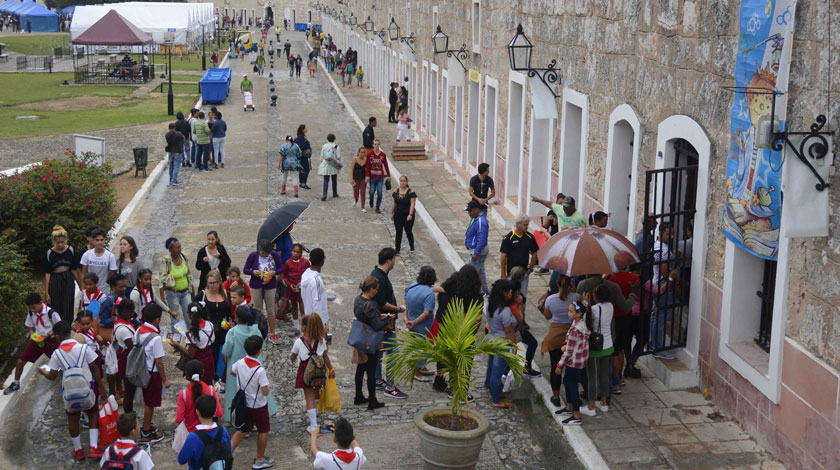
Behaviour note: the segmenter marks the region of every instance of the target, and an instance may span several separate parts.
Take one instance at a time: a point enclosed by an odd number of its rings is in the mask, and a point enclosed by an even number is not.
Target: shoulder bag
[[[597,332],[593,331],[590,335],[589,340],[589,348],[590,352],[597,352],[603,350],[604,335],[601,332],[601,318],[602,314],[600,306],[599,307],[598,327]],[[591,307],[590,314],[594,311]]]
[[[355,318],[352,324],[347,343],[352,347],[360,350],[368,354],[375,354],[384,338],[385,331],[376,331],[369,325]],[[367,313],[371,301],[367,301],[364,306],[364,313]]]

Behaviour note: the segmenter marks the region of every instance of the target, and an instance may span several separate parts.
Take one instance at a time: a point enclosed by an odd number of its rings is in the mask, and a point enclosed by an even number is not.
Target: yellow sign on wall
[[[469,74],[470,72],[470,79],[472,82],[479,83],[479,80],[480,74],[478,70],[470,69]]]

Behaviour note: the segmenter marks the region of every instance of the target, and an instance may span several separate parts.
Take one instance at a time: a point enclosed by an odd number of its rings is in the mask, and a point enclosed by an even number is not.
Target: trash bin
[[[231,68],[210,68],[205,74],[199,82],[203,101],[207,103],[223,103],[226,99],[228,95],[231,81]]]
[[[135,176],[136,178],[141,170],[145,179],[146,176],[146,169],[148,162],[148,149],[144,147],[138,148],[133,148],[134,159],[135,163]]]

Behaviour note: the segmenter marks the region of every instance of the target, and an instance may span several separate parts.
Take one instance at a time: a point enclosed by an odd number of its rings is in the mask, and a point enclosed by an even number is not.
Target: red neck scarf
[[[246,356],[244,359],[246,365],[250,368],[254,368],[261,365],[262,364],[258,361]]]
[[[151,304],[154,300],[153,292],[151,288],[144,290],[141,284],[138,283],[137,288],[141,296],[141,304],[146,305]]]
[[[350,463],[355,459],[357,455],[354,450],[348,451],[339,449],[333,452],[334,456],[345,463]]]
[[[88,329],[89,330],[84,330],[80,328],[76,331],[91,340],[96,341],[96,334],[92,328]]]
[[[69,353],[77,343],[75,340],[65,340],[59,345],[60,349],[67,353]]]
[[[154,333],[158,334],[160,333],[160,329],[148,323],[143,323],[137,331],[137,334],[140,335],[148,333]]]
[[[98,286],[93,294],[89,294],[87,290],[83,290],[84,296],[87,301],[88,302],[84,302],[84,305],[88,305],[91,301],[98,299],[102,294]]]
[[[48,309],[45,303],[44,305],[43,303],[42,308],[39,312],[29,312],[36,316],[35,323],[36,327],[40,325],[42,327],[47,327],[45,320],[48,314]]]

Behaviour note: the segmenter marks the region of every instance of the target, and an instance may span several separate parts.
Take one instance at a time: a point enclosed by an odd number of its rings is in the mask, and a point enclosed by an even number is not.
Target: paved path
[[[191,263],[209,230],[217,230],[236,266],[242,266],[248,253],[254,249],[257,230],[268,213],[292,198],[279,195],[276,151],[284,135],[293,134],[299,124],[306,123],[315,153],[313,164],[317,169],[319,149],[329,132],[336,134],[346,160],[360,144],[360,133],[320,70],[315,78],[289,79],[285,65],[277,64],[275,81],[280,103],[276,108],[268,107],[268,78],[254,78],[256,111],[244,113],[237,85],[239,75],[249,68],[246,62],[234,62],[236,77],[228,101],[219,108],[228,124],[226,168],[209,173],[182,172],[182,187],[172,188],[161,178],[127,226],[126,232],[139,241],[143,261],[149,265],[161,257],[165,238],[178,236]],[[331,328],[335,335],[330,353],[337,372],[345,417],[356,425],[356,433],[370,460],[370,469],[422,469],[413,422],[414,414],[425,407],[446,405],[446,396],[433,391],[428,383],[404,389],[410,398],[401,402],[381,397],[388,406],[374,412],[352,405],[354,369],[345,337],[352,319],[352,300],[358,292],[357,286],[375,265],[377,251],[393,244],[393,226],[387,216],[391,204],[384,198],[382,216],[353,209],[349,175],[340,176],[339,199],[321,202],[321,181],[314,170],[309,183],[315,190],[302,190],[301,199],[312,203],[292,232],[295,241],[326,250],[327,259],[323,274],[328,289],[336,293],[336,301],[330,304]],[[482,451],[479,469],[533,469],[580,468],[540,400],[535,400],[532,388],[527,384],[511,395],[516,410],[500,411],[490,408],[487,390],[476,389],[476,409],[490,417],[493,426]],[[81,466],[69,462],[69,444],[55,384],[37,377],[24,392],[17,415],[0,432],[0,447],[7,462],[0,461],[0,468],[96,468],[92,463]],[[272,389],[282,408],[273,419],[268,454],[278,460],[277,468],[300,469],[309,467],[308,439],[302,394],[292,387],[296,367],[287,360],[292,342],[289,323],[277,322],[282,344],[264,348]],[[441,281],[453,271],[424,225],[416,224],[417,252],[400,257],[391,277],[398,299],[423,264],[434,265]],[[175,401],[170,397],[155,415],[155,424],[170,436],[174,428]],[[157,469],[171,469],[177,466],[167,438],[152,450]],[[249,469],[256,442],[252,437],[237,451],[235,469]],[[412,186],[423,198],[434,193],[433,183],[410,174]],[[176,379],[175,355],[167,354],[168,371],[175,384],[172,395],[186,382]],[[294,41],[294,51],[305,55],[302,33],[288,34]],[[331,451],[332,439],[324,436],[319,444]],[[483,357],[476,366],[481,380],[486,363]],[[451,229],[460,234],[459,222],[453,222]],[[320,420],[333,419],[334,415],[320,416]]]

